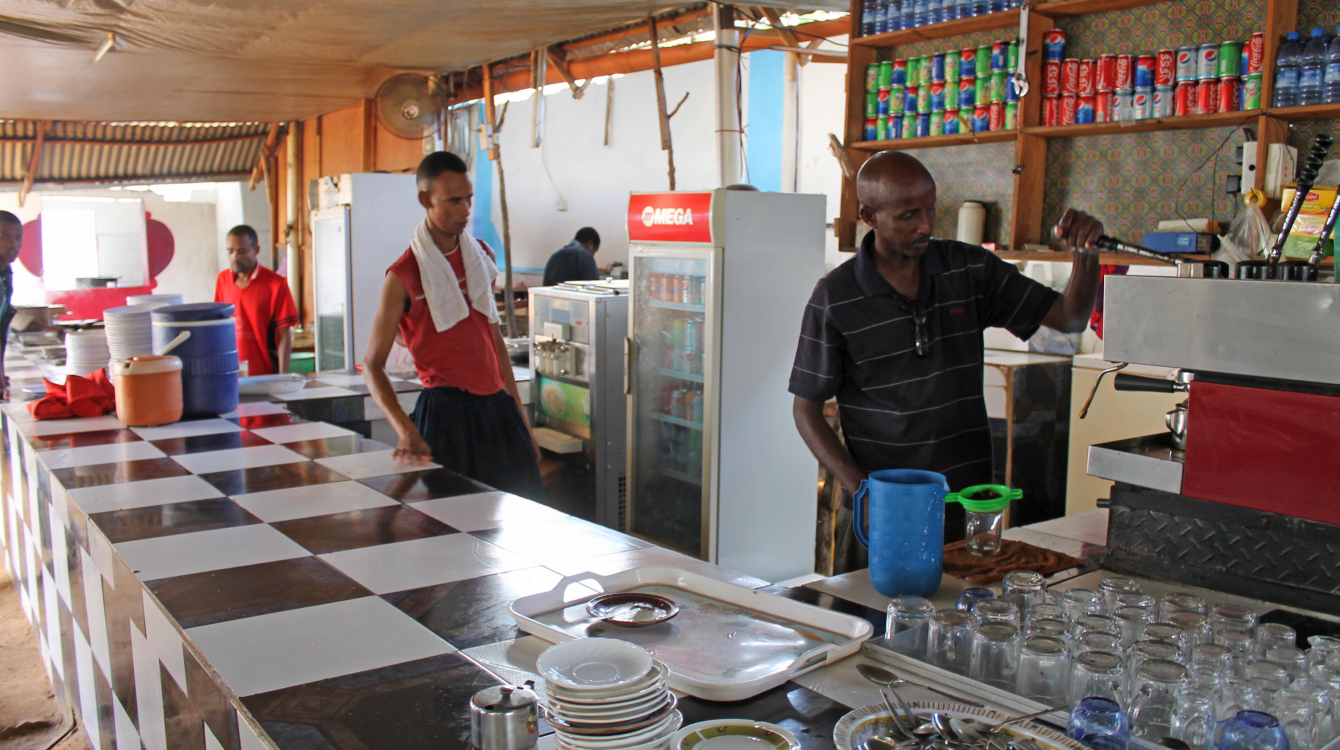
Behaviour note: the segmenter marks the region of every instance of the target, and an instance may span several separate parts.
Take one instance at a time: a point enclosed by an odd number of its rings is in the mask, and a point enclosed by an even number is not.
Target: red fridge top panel
[[[669,193],[636,193],[631,195],[628,210],[628,226],[630,242],[712,243],[711,207],[713,194],[709,192],[673,192]]]

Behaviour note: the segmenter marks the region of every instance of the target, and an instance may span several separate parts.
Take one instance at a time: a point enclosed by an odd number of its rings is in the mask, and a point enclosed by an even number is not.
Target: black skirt
[[[475,395],[456,388],[437,387],[423,390],[418,397],[411,419],[432,451],[434,461],[465,476],[499,490],[542,502],[547,498],[529,432],[515,400],[504,390],[485,396]]]

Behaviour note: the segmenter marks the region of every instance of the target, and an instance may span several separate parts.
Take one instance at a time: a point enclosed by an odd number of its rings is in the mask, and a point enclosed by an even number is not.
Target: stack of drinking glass
[[[1340,639],[1313,635],[1302,650],[1293,629],[1279,623],[1259,623],[1253,609],[1233,604],[1210,605],[1196,594],[1172,592],[1155,601],[1133,579],[1113,577],[1103,580],[1097,590],[1078,588],[1049,592],[1041,574],[1016,570],[1005,577],[1000,598],[987,589],[968,589],[953,609],[935,610],[928,600],[910,595],[894,599],[888,610],[888,635],[894,651],[1048,705],[1077,706],[1085,698],[1100,698],[1115,703],[1134,736],[1155,741],[1169,736],[1184,741],[1194,750],[1207,750],[1263,721],[1255,712],[1266,713],[1278,720],[1292,750],[1317,750],[1340,735]]]

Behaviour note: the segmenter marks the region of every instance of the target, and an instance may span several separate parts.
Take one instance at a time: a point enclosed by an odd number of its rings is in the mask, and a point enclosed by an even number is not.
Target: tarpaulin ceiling
[[[686,4],[639,0],[0,0],[0,117],[43,119],[122,121],[126,120],[265,121],[300,119],[324,113],[372,95],[378,84],[396,70],[453,71],[602,31]],[[847,0],[809,0],[803,3],[763,0],[766,5],[847,10]],[[115,49],[94,63],[94,51],[110,31],[118,37]]]

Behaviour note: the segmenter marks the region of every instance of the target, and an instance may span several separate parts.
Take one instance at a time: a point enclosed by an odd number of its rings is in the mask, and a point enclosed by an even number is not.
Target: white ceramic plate
[[[546,692],[551,700],[570,705],[587,707],[606,706],[615,706],[644,698],[665,688],[668,672],[668,668],[658,662],[645,678],[635,683],[612,690],[592,691],[570,691],[550,683],[545,686]]]
[[[548,707],[550,711],[578,721],[593,721],[599,718],[608,718],[645,713],[648,709],[665,704],[672,693],[663,689],[643,697],[633,702],[616,705],[605,706],[571,705],[550,700]]]
[[[861,750],[866,740],[885,733],[880,722],[891,722],[892,718],[884,703],[865,706],[852,711],[840,719],[834,729],[834,741],[838,750]],[[968,718],[987,723],[1003,721],[1011,716],[992,709],[983,709],[950,702],[909,702],[908,707],[919,716],[927,717],[932,713],[941,712],[958,719]],[[1035,740],[1050,750],[1088,750],[1085,746],[1059,732],[1027,721],[1005,727],[1002,732]]]
[[[607,691],[635,684],[647,677],[652,670],[652,657],[645,649],[625,641],[606,638],[581,638],[557,644],[546,649],[537,660],[538,671],[549,683],[575,692],[596,691]]]
[[[715,720],[693,724],[677,732],[670,742],[670,750],[799,750],[801,746],[796,737],[784,728],[770,723],[745,720]]]
[[[682,725],[683,717],[679,711],[675,711],[664,720],[651,728],[625,736],[594,738],[575,737],[556,730],[560,746],[581,750],[622,750],[626,748],[638,748],[662,746]]]
[[[294,392],[304,389],[309,380],[301,374],[285,374],[254,376],[239,378],[239,395],[274,395]]]

